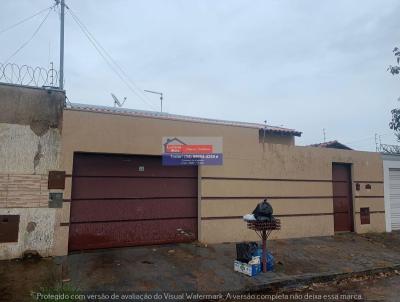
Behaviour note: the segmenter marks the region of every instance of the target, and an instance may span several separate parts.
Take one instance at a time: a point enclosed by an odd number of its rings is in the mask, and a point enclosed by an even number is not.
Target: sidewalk
[[[72,286],[81,290],[122,291],[245,291],[267,290],[274,287],[295,285],[300,283],[328,279],[352,274],[365,273],[381,270],[400,268],[400,231],[387,234],[369,234],[365,235],[345,234],[329,237],[319,237],[271,241],[267,245],[276,258],[276,271],[251,277],[240,274],[233,271],[233,262],[236,252],[234,244],[210,245],[206,247],[195,244],[186,244],[125,248],[94,251],[61,257],[26,261],[16,260],[0,262],[0,297],[5,297],[9,301],[21,301],[20,295],[29,295],[30,290],[36,290],[42,286],[54,286],[57,282],[66,281]]]

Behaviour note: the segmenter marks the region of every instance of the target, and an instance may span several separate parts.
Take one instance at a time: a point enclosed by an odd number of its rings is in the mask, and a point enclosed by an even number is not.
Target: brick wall
[[[47,175],[38,175],[16,174],[0,174],[0,208],[27,208],[48,207],[48,198],[49,194],[48,185],[48,179]]]

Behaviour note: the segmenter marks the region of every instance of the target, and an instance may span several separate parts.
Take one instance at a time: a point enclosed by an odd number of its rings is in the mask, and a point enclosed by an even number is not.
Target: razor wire
[[[378,146],[378,150],[380,153],[387,154],[394,154],[399,155],[400,153],[400,146],[398,145],[393,145],[381,144]]]
[[[58,87],[58,81],[59,75],[58,71],[53,68],[48,69],[38,66],[34,67],[27,65],[20,65],[13,63],[8,63],[4,64],[0,62],[0,82],[11,84],[29,86],[40,87],[45,86]]]

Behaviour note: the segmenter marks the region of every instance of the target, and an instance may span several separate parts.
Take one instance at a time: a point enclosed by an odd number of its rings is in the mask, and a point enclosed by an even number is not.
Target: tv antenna
[[[154,91],[148,90],[144,90],[145,92],[155,94],[160,95],[160,102],[161,108],[161,112],[163,112],[163,93],[161,92]]]
[[[128,97],[124,97],[124,99],[121,103],[118,99],[112,92],[111,95],[114,100],[114,107],[122,107],[124,104],[127,98]]]

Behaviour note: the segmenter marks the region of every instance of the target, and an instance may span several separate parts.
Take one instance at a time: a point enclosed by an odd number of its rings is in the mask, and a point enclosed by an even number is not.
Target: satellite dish
[[[114,107],[122,107],[124,104],[127,98],[128,97],[124,97],[124,99],[121,103],[118,99],[112,92],[111,95],[114,101]]]

